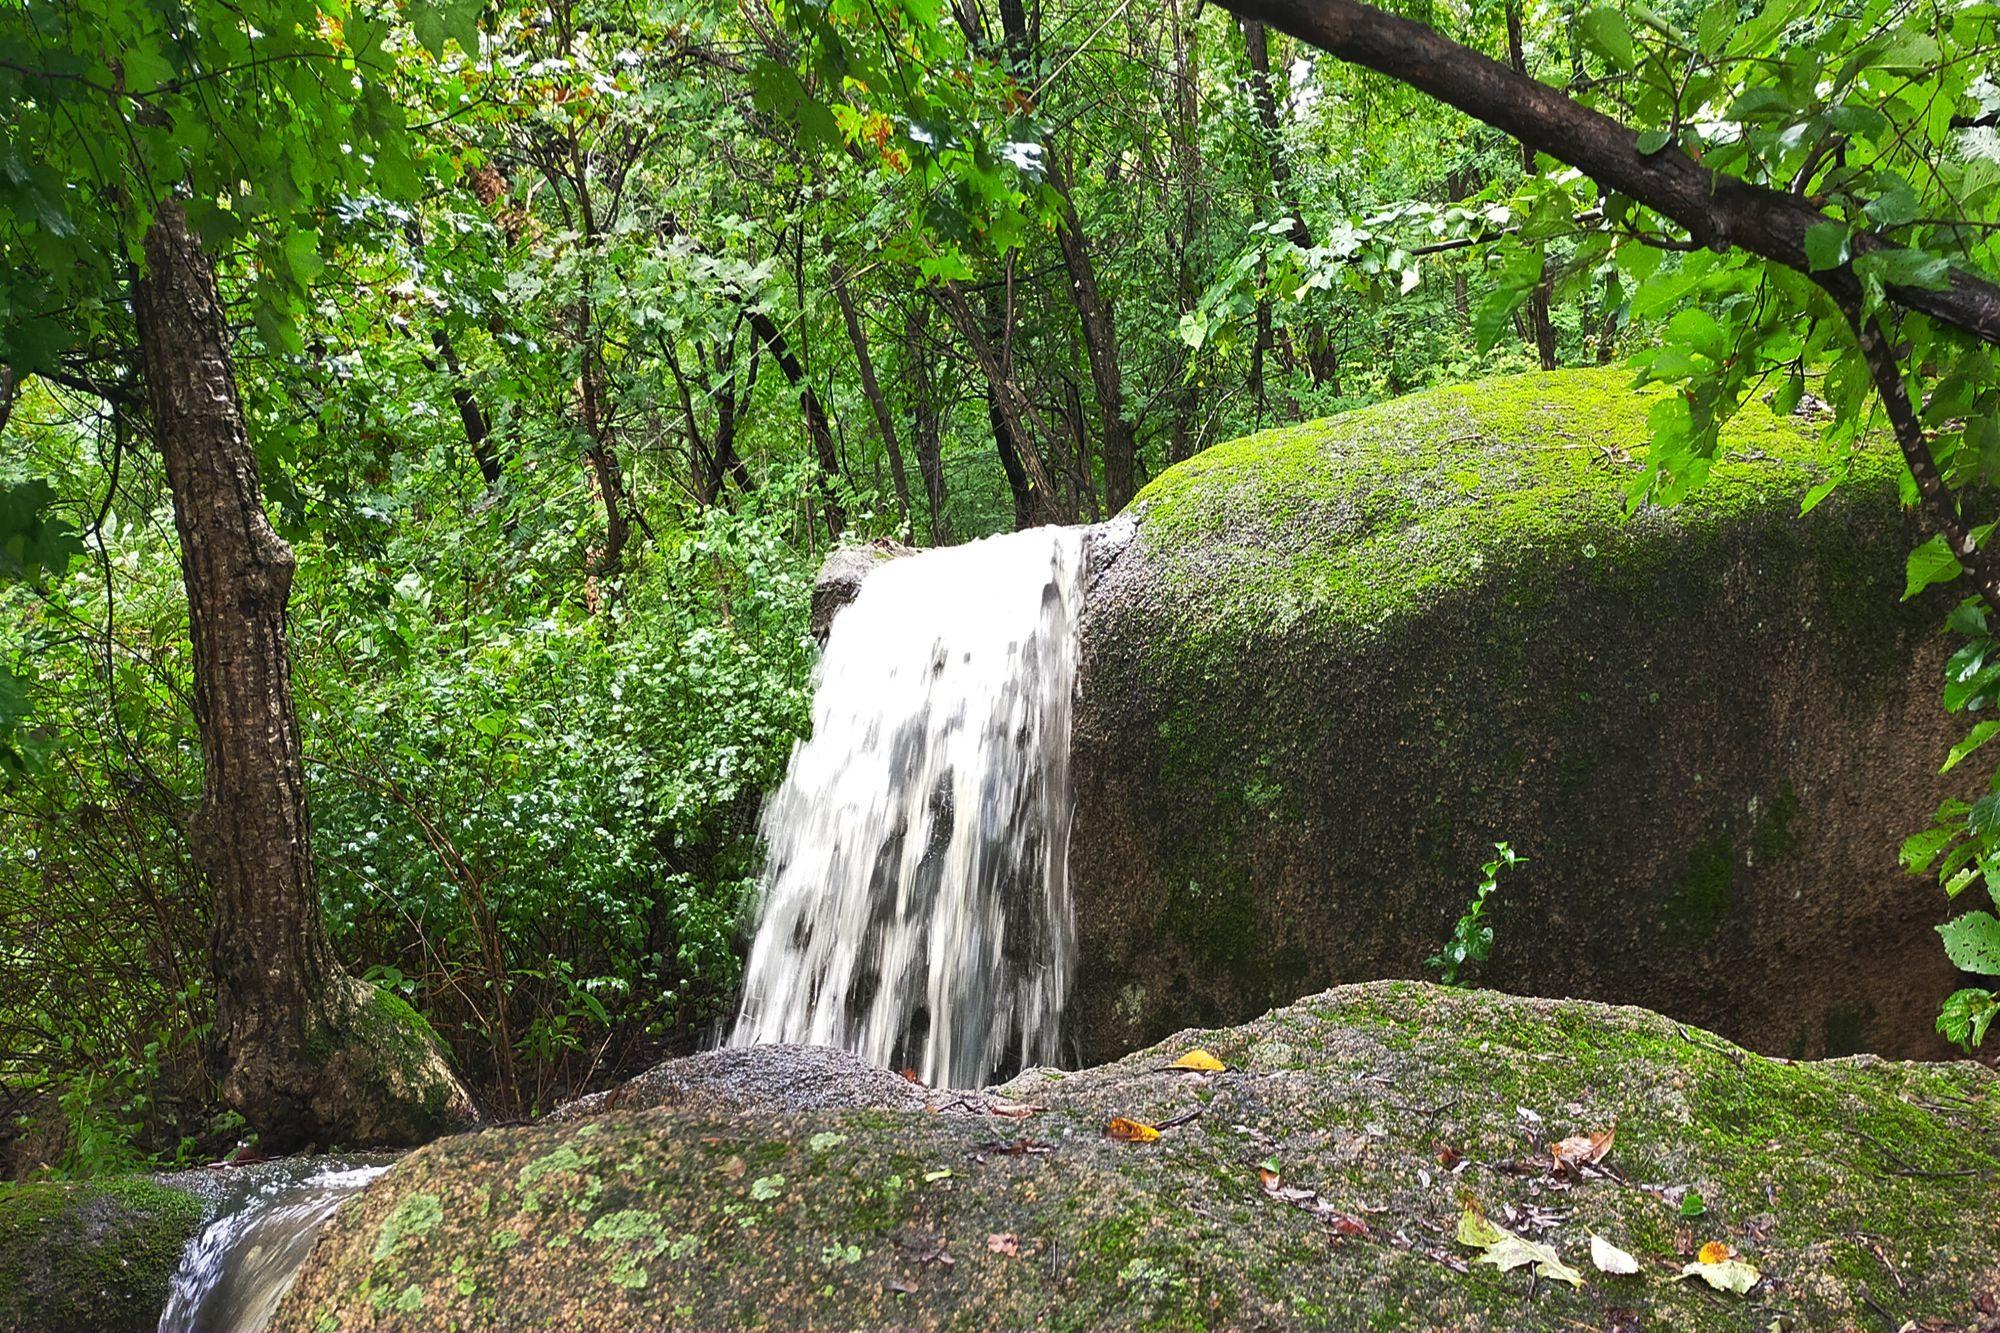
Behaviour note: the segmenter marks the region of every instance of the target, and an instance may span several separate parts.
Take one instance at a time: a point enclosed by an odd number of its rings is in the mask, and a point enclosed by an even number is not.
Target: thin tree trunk
[[[490,424],[472,389],[447,331],[440,327],[432,331],[432,342],[451,381],[450,393],[459,414],[466,439],[485,484],[490,488],[498,486],[503,478],[502,463],[491,442]]]
[[[940,415],[927,351],[924,346],[925,306],[913,301],[905,315],[905,363],[909,387],[913,441],[930,511],[930,536],[933,547],[950,542],[947,485],[942,459]]]
[[[1257,20],[1244,20],[1241,25],[1251,75],[1250,84],[1264,149],[1267,178],[1272,202],[1285,210],[1290,220],[1289,239],[1301,250],[1312,249],[1313,238],[1291,178],[1290,165],[1284,153],[1282,131],[1271,70],[1268,25]],[[1304,326],[1306,367],[1315,384],[1324,384],[1330,377],[1325,354],[1331,340],[1324,327],[1314,320]],[[1271,345],[1269,302],[1260,309],[1260,336],[1267,347]]]
[[[819,470],[822,495],[822,512],[831,538],[837,539],[848,520],[833,483],[841,474],[840,462],[829,419],[800,362],[789,346],[782,332],[764,312],[753,307],[745,308],[754,333],[763,341],[789,382],[798,394]]]
[[[990,412],[996,424],[995,440],[1016,499],[1018,525],[1024,527],[1064,520],[1053,481],[1034,444],[1031,427],[1040,427],[1044,437],[1050,434],[1017,382],[1012,377],[956,284],[947,284],[940,299],[975,357],[987,381]],[[1005,310],[989,308],[988,316],[996,325],[1005,319]]]
[[[1061,215],[1056,234],[1070,280],[1070,295],[1079,320],[1099,416],[1107,508],[1116,514],[1133,496],[1136,451],[1133,427],[1128,419],[1118,359],[1115,316],[1098,287],[1094,263],[1076,209],[1067,166],[1052,142],[1046,145],[1049,183],[1056,194]]]
[[[412,1142],[471,1118],[471,1104],[420,1018],[339,970],[324,930],[315,881],[299,726],[291,690],[285,616],[294,570],[294,554],[269,523],[228,350],[228,334],[213,267],[178,203],[163,204],[144,238],[147,268],[133,295],[153,424],[174,504],[192,638],[195,713],[203,755],[202,796],[192,824],[193,854],[214,899],[212,950],[224,1097],[275,1149],[336,1140],[349,1144]],[[403,1066],[400,1079],[381,1077],[391,1060]]]
[[[1530,294],[1528,301],[1528,323],[1541,368],[1553,371],[1558,366],[1555,333],[1550,312],[1551,282],[1545,272]],[[1505,9],[1509,63],[1516,73],[1526,77],[1527,70],[1524,50],[1522,0],[1508,0]],[[1531,177],[1537,175],[1534,148],[1522,144],[1521,155],[1524,173]]]
[[[880,389],[865,332],[856,313],[842,265],[836,259],[830,266],[830,278],[856,357],[858,370],[864,393],[872,408],[889,462],[892,482],[903,526],[908,530],[911,520],[911,504],[903,454],[892,415]]]

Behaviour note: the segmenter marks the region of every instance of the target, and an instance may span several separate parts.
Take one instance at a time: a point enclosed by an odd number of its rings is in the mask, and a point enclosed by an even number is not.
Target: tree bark
[[[837,259],[830,264],[830,278],[856,358],[858,371],[865,396],[870,403],[889,462],[892,482],[904,528],[908,529],[911,521],[911,505],[904,458],[892,415],[880,389],[865,332],[859,320],[848,288],[845,271]]]
[[[472,389],[447,331],[440,327],[432,331],[432,342],[451,381],[450,394],[459,413],[464,434],[485,484],[490,488],[498,486],[503,478],[502,463],[491,442],[490,424]]]
[[[314,872],[299,727],[291,689],[285,615],[294,569],[294,554],[270,524],[237,390],[214,268],[177,202],[163,204],[145,236],[147,272],[134,286],[134,301],[151,415],[175,508],[193,649],[194,704],[203,757],[202,796],[191,826],[194,857],[214,898],[212,952],[224,1097],[275,1148],[311,1142],[411,1142],[471,1116],[470,1100],[444,1064],[428,1029],[379,1032],[377,1022],[402,1018],[336,966],[321,917]],[[407,1056],[422,1065],[423,1091],[440,1090],[449,1113],[430,1119],[371,1102],[394,1094],[363,1085],[386,1058]]]

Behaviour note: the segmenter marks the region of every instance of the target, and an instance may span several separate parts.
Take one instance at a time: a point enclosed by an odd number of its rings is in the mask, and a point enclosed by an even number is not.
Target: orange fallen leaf
[[[1160,1130],[1152,1125],[1118,1116],[1110,1121],[1105,1132],[1107,1137],[1123,1142],[1138,1143],[1150,1142],[1160,1138]]]
[[[1169,1068],[1200,1072],[1221,1072],[1227,1067],[1208,1051],[1202,1048],[1194,1048],[1172,1063]]]
[[[1550,1151],[1558,1169],[1574,1169],[1601,1162],[1608,1153],[1615,1137],[1615,1129],[1568,1137],[1552,1145]]]
[[[1348,1214],[1334,1213],[1327,1217],[1328,1224],[1337,1235],[1345,1237],[1366,1237],[1369,1233],[1369,1228],[1365,1220]]]
[[[1012,1256],[1017,1256],[1019,1251],[1018,1236],[1013,1233],[990,1233],[987,1238],[987,1247],[990,1253]]]

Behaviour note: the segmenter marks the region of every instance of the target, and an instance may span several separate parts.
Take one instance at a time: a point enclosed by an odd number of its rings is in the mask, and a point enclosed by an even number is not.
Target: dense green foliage
[[[1663,395],[1638,501],[1671,501],[1704,477],[1723,421],[1750,398],[1825,401],[1831,483],[1876,417],[1847,317],[1801,273],[1700,245],[1640,207],[1405,88],[1188,0],[1129,5],[795,4],[284,0],[0,0],[0,1073],[9,1167],[87,1171],[223,1145],[238,1132],[212,1089],[206,902],[187,845],[200,762],[172,508],[139,395],[128,290],[157,203],[184,197],[236,316],[235,366],[274,519],[298,556],[291,643],[327,916],[343,959],[429,1014],[494,1111],[527,1113],[696,1034],[729,1002],[758,805],[807,719],[809,572],[834,537],[951,541],[1026,522],[1099,518],[1165,465],[1252,429],[1499,370],[1635,357]],[[1725,172],[1804,195],[1833,218],[1807,238],[1817,266],[1853,265],[1872,313],[1892,286],[1936,287],[1952,265],[2000,271],[1992,6],[1714,2],[1649,8],[1414,4],[1415,17],[1624,118]],[[1894,329],[1940,463],[1972,520],[1992,517],[2000,379],[1990,350],[1930,319],[1908,315]],[[1992,797],[1946,810],[1948,888],[2000,862]],[[1969,610],[1953,699],[1972,708],[2000,689],[1983,623]],[[1946,941],[1970,971],[2000,975],[2000,920],[1974,913]],[[1956,999],[1953,1036],[1983,1035],[1994,999],[1981,989]],[[1923,556],[1923,581],[1957,572],[1942,548]]]

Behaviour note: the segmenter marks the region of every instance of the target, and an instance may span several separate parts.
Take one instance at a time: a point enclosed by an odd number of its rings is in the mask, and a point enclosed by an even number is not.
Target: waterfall
[[[915,1069],[926,1083],[976,1088],[1010,1067],[1055,1062],[1075,944],[1066,873],[1071,808],[1068,763],[1083,555],[1082,529],[1038,528],[893,560],[868,575],[854,601],[835,617],[816,681],[812,736],[795,747],[786,777],[763,815],[767,852],[758,920],[732,1043],[786,1042],[847,1047],[878,1066]]]
[[[386,1163],[303,1156],[232,1170],[220,1188],[217,1215],[188,1245],[173,1279],[168,1302],[158,1324],[159,1333],[255,1333],[267,1327],[324,1225],[344,1201],[388,1169]]]

